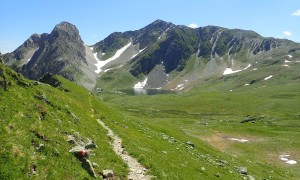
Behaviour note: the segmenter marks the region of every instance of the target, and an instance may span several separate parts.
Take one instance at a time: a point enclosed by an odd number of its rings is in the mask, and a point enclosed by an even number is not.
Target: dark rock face
[[[94,45],[94,52],[112,53],[121,48],[127,44],[131,41],[135,44],[139,44],[139,49],[142,49],[157,41],[157,40],[162,33],[172,26],[174,26],[173,24],[165,22],[161,20],[156,20],[154,22],[139,30],[133,31],[128,31],[123,33],[119,32],[111,33],[108,37]]]
[[[31,79],[38,79],[47,72],[54,74],[59,74],[70,80],[73,80],[73,75],[79,71],[79,66],[81,62],[86,62],[85,55],[85,48],[79,34],[79,32],[75,26],[71,24],[66,22],[62,22],[55,27],[49,36],[40,44],[39,49],[35,53],[29,63],[22,69],[22,73],[26,76]]]
[[[230,29],[214,26],[210,26],[193,29],[183,26],[178,26],[172,25],[166,33],[166,38],[151,43],[143,54],[132,60],[132,67],[130,71],[132,75],[137,77],[140,73],[145,75],[152,71],[155,66],[159,64],[163,64],[166,70],[166,73],[176,70],[177,71],[182,71],[185,67],[187,60],[194,54],[201,58],[206,59],[207,62],[213,59],[226,56],[235,55],[247,60],[257,55],[261,52],[266,53],[282,46],[291,47],[300,46],[290,41],[271,38],[264,38],[255,32],[236,29]]]
[[[27,52],[34,49],[37,49],[42,41],[49,35],[47,34],[40,35],[38,34],[34,34],[29,38],[20,46],[14,51],[11,53],[5,54],[4,57],[4,62],[7,62],[12,59],[20,60],[23,59]]]
[[[40,82],[49,84],[50,85],[54,87],[57,87],[61,85],[61,83],[57,78],[53,77],[54,76],[50,73],[47,73],[39,79]]]

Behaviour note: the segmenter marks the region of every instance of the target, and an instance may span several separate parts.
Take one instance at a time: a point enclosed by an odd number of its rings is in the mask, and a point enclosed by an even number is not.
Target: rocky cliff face
[[[174,26],[166,34],[165,38],[155,42],[149,46],[147,51],[137,58],[132,61],[133,65],[130,72],[135,76],[137,76],[142,73],[148,75],[156,65],[163,64],[165,68],[166,73],[169,73],[175,70],[178,71],[182,71],[185,67],[187,62],[193,54],[202,59],[205,64],[212,60],[223,61],[219,63],[228,67],[232,67],[232,56],[239,57],[238,64],[243,65],[243,63],[250,63],[259,56],[260,53],[264,54],[272,51],[274,53],[288,53],[292,48],[300,45],[290,41],[271,38],[264,38],[252,31],[232,30],[214,26],[209,26],[197,29],[193,29],[183,26]],[[221,73],[217,71],[214,73]]]
[[[116,51],[124,46],[129,42],[138,50],[134,56],[121,56],[115,61],[120,61],[126,59],[127,65],[123,69],[141,81],[147,79],[146,88],[174,88],[188,81],[191,82],[197,79],[203,79],[212,76],[221,76],[227,68],[234,70],[239,70],[248,67],[249,65],[259,67],[277,64],[284,63],[284,59],[289,53],[292,57],[294,53],[298,52],[299,44],[287,40],[271,38],[265,38],[252,31],[236,29],[230,29],[214,26],[207,26],[194,29],[184,26],[179,26],[160,20],[158,20],[137,31],[130,31],[122,33],[113,33],[105,39],[94,45],[94,52],[106,54],[100,58],[104,60],[114,55]],[[104,75],[106,84],[109,79],[117,79],[110,77],[119,73],[110,72],[109,75]]]
[[[65,22],[61,22],[60,24],[56,25],[50,34],[45,33],[41,35],[34,34],[19,47],[14,52],[4,55],[5,63],[21,73],[28,78],[37,80],[43,76],[46,73],[58,74],[72,81],[75,81],[91,90],[95,84],[96,74],[93,70],[97,67],[93,66],[96,63],[94,58],[86,54],[88,48],[84,44],[75,25]]]
[[[32,58],[21,71],[27,77],[33,79],[37,79],[44,75],[46,72],[50,72],[54,74],[59,74],[67,78],[67,79],[74,80],[74,74],[79,73],[79,68],[81,61],[86,63],[85,54],[85,48],[79,34],[79,32],[75,26],[67,22],[59,23],[40,45],[38,50],[34,54]]]

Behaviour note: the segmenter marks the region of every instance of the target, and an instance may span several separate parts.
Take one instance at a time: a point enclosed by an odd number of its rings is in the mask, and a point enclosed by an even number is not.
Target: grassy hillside
[[[98,148],[92,149],[89,159],[92,163],[96,163],[100,166],[93,168],[99,176],[103,169],[112,169],[118,178],[123,178],[127,177],[127,166],[121,160],[112,150],[109,144],[109,140],[106,135],[107,131],[97,124],[96,118],[103,118],[105,113],[109,113],[105,106],[99,101],[97,97],[91,94],[86,90],[62,78],[58,77],[64,86],[58,89],[45,84],[34,85],[34,83],[25,79],[20,75],[0,64],[2,71],[5,75],[8,86],[6,92],[2,87],[0,90],[0,136],[1,140],[0,157],[0,179],[22,179],[30,177],[37,179],[87,179],[92,178],[83,166],[80,160],[68,151],[76,145],[67,142],[69,136],[73,136],[84,141],[88,138],[94,141]]]

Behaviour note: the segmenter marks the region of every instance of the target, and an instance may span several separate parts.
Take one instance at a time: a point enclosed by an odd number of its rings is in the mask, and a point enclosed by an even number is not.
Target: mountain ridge
[[[31,79],[38,79],[47,72],[54,74],[59,74],[68,79],[76,82],[91,90],[95,87],[104,86],[111,88],[121,88],[117,86],[122,81],[115,72],[110,72],[111,75],[107,74],[110,71],[121,70],[126,77],[130,79],[125,87],[133,87],[135,83],[146,78],[151,73],[150,84],[146,83],[145,88],[155,88],[174,89],[184,81],[180,76],[186,76],[186,80],[191,81],[207,78],[217,75],[222,75],[227,68],[236,69],[244,68],[250,64],[256,63],[260,67],[273,64],[284,63],[283,57],[289,54],[295,58],[299,57],[300,44],[288,40],[272,38],[266,38],[253,31],[236,29],[231,29],[215,26],[208,26],[196,28],[192,28],[182,25],[177,25],[161,20],[156,20],[145,27],[138,30],[122,32],[115,32],[93,45],[88,46],[84,44],[75,25],[69,23],[64,21],[57,25],[50,34],[37,35],[33,35],[18,48],[14,52],[4,55],[4,62]],[[191,69],[186,68],[192,60],[195,65],[189,65]],[[165,80],[156,83],[163,75]],[[108,75],[113,81],[108,81]],[[115,56],[118,50],[120,54]],[[158,66],[162,66],[162,68],[155,68]],[[113,83],[115,85],[105,85]],[[185,75],[181,74],[185,71]],[[186,74],[190,74],[188,78]]]

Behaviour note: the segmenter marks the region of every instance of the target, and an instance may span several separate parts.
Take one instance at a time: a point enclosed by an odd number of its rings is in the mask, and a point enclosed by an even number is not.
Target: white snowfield
[[[293,160],[291,160],[287,157],[291,156],[286,154],[284,155],[280,155],[279,158],[283,161],[284,161],[288,164],[293,164],[291,165],[297,164],[297,161]]]
[[[114,60],[115,60],[120,57],[120,56],[131,44],[131,42],[122,48],[118,50],[117,51],[114,56],[104,61],[100,61],[97,57],[97,53],[98,52],[94,53],[94,56],[97,61],[97,63],[95,65],[97,68],[98,69],[94,71],[97,73],[97,74],[101,72],[102,70],[101,68],[110,62]]]
[[[269,76],[265,78],[264,79],[264,80],[268,80],[272,78],[274,76],[272,75]]]
[[[294,56],[290,55],[286,55],[290,58],[292,58]]]
[[[180,90],[184,89],[184,84],[181,84],[177,85],[178,86],[174,89],[177,90],[182,91]]]
[[[132,59],[145,50],[147,48],[145,48],[141,50],[140,49],[138,53],[133,55],[131,59]]]
[[[223,75],[226,75],[236,73],[241,71],[243,70],[238,70],[234,71],[230,68],[226,68],[224,72],[223,71]]]
[[[146,79],[142,82],[138,82],[138,83],[134,85],[134,89],[143,89],[147,83],[148,78],[146,76]]]
[[[244,143],[250,141],[245,139],[244,139],[230,138],[230,140],[236,141]]]
[[[95,47],[90,47],[90,51],[91,49],[93,52],[94,48]]]
[[[230,68],[226,68],[223,73],[223,75],[226,75],[235,73],[240,72],[249,68],[253,65],[249,64],[248,66],[240,70],[236,70],[234,71]]]

